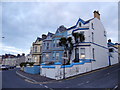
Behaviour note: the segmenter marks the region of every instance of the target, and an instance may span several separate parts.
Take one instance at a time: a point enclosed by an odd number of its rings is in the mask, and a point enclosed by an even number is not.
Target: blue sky
[[[37,37],[41,37],[41,34],[47,34],[48,31],[54,33],[56,30],[60,25],[64,25],[66,27],[70,27],[74,25],[77,21],[79,17],[86,21],[87,20],[91,18],[93,18],[93,11],[98,9],[101,15],[101,21],[103,24],[107,32],[107,35],[108,39],[111,38],[113,42],[117,42],[118,40],[118,3],[116,2],[5,2],[1,4],[0,5],[2,5],[2,34],[5,38],[2,40],[2,44],[0,42],[0,48],[1,46],[2,45],[2,52],[0,52],[0,54],[9,53],[15,54],[20,53],[24,53],[28,54],[30,50],[32,43],[33,42],[35,41]]]

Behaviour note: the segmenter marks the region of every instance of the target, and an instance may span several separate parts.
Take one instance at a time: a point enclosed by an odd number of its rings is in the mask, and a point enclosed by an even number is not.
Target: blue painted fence
[[[24,72],[32,74],[39,74],[40,72],[40,66],[34,66],[32,67],[24,67]]]

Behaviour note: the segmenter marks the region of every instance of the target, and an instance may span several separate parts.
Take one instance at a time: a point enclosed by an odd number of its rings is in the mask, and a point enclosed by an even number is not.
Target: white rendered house
[[[75,60],[75,58],[79,59],[80,61],[85,60],[93,61],[92,63],[91,61],[92,70],[108,66],[108,56],[107,39],[106,32],[102,23],[100,19],[100,15],[98,11],[94,11],[94,18],[91,19],[87,21],[83,21],[83,20],[79,18],[79,19],[75,26],[72,27],[68,29],[68,37],[72,37],[75,38],[72,35],[72,33],[77,33],[75,32],[82,33],[83,33],[85,37],[85,38],[84,42],[81,42],[75,45],[76,48],[74,48],[71,58],[71,60]]]

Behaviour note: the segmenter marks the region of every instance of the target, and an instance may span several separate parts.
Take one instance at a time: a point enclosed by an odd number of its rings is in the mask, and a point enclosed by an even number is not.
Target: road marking
[[[48,88],[48,86],[44,85],[45,88]]]
[[[79,86],[84,84],[85,83],[81,83],[79,84],[77,85]]]
[[[53,89],[48,87],[48,86],[42,84],[38,84],[45,87],[46,88],[50,89],[51,90],[55,90]]]
[[[40,84],[41,86],[43,85],[41,84]]]
[[[118,85],[117,85],[111,90],[116,90],[117,87],[118,89]]]
[[[85,82],[87,83],[91,82],[89,81]]]

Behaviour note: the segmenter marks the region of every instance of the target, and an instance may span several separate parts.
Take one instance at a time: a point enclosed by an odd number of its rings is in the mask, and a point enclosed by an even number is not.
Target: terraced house
[[[94,12],[94,18],[88,19],[90,20],[85,21],[80,18],[78,20],[75,26],[70,27],[68,30],[68,37],[72,37],[74,41],[75,45],[74,43],[74,48],[71,58],[72,62],[73,60],[80,61],[94,61],[92,65],[92,69],[96,69],[102,67],[104,67],[108,65],[108,54],[107,43],[107,39],[106,32],[102,23],[101,24],[100,15],[98,11],[94,11],[93,14]],[[84,36],[84,40],[80,40],[83,38],[79,37],[80,34]],[[78,34],[78,38],[77,35],[74,34]]]
[[[116,53],[112,52],[110,52],[111,47],[108,47],[107,40],[107,35],[103,25],[100,19],[100,15],[98,11],[93,11],[94,17],[86,21],[82,20],[84,19],[79,18],[76,24],[73,26],[69,28],[63,30],[64,31],[63,34],[61,29],[60,31],[60,27],[56,32],[51,38],[51,42],[52,48],[50,48],[51,52],[50,50],[51,55],[49,55],[45,54],[51,58],[49,59],[44,59],[47,60],[52,60],[57,62],[49,65],[41,64],[41,75],[51,78],[56,79],[61,79],[83,73],[100,68],[102,68],[110,65],[110,59],[112,64],[112,65],[118,63],[118,53],[117,49],[114,49]],[[65,61],[70,62],[68,63],[62,62]],[[111,58],[109,54],[113,55],[112,56]],[[48,48],[45,46],[44,44],[45,48]],[[59,41],[59,46],[58,44]],[[53,40],[53,44],[52,42]],[[73,44],[70,44],[71,43]],[[54,73],[51,73],[52,72]]]
[[[33,42],[32,46],[31,50],[32,48],[31,55],[32,53],[32,58],[36,65],[39,65],[41,63],[42,51],[41,52],[42,46],[42,41],[43,39],[39,37],[38,36],[35,42]]]
[[[63,63],[63,58],[62,58],[64,54],[63,55],[64,51],[64,48],[59,45],[60,39],[63,37],[67,37],[67,27],[66,29],[63,25],[61,26],[57,29],[55,34],[52,39],[53,40],[52,43],[52,60],[55,62],[59,62]]]
[[[42,62],[46,62],[46,63],[51,61],[52,59],[52,38],[54,34],[49,32],[48,33],[46,37],[47,38],[43,40],[42,47]]]

